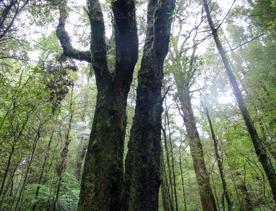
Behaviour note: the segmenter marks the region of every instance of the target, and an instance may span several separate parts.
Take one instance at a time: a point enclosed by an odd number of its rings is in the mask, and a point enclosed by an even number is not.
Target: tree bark
[[[177,92],[177,96],[181,106],[179,110],[183,119],[186,128],[188,140],[194,167],[195,172],[197,181],[199,188],[199,192],[202,206],[203,210],[217,211],[215,199],[211,188],[210,179],[205,165],[203,149],[196,125],[196,121],[194,115],[191,102],[190,89],[193,82],[194,75],[197,70],[194,66],[196,49],[196,45],[192,50],[192,54],[189,59],[189,63],[187,67],[179,67],[181,68],[180,72],[173,72],[173,76],[176,84]],[[194,43],[197,33],[193,40]]]
[[[239,87],[235,77],[233,73],[232,69],[219,38],[218,35],[217,30],[214,25],[209,9],[207,0],[203,0],[203,4],[207,17],[210,28],[215,42],[223,63],[225,67],[226,73],[233,90],[234,95],[236,99],[240,110],[242,115],[249,134],[253,143],[254,148],[259,161],[261,164],[265,172],[270,185],[275,203],[276,203],[276,173],[271,161],[269,157],[263,142],[260,138],[257,132],[252,120],[250,116]]]
[[[100,98],[100,93],[98,94],[96,108],[96,112],[94,116],[92,129],[85,160],[81,184],[81,188],[79,210],[121,210],[122,202],[123,180],[123,145],[126,123],[126,117],[125,113],[126,105],[126,97],[119,98],[115,88],[110,87],[105,93],[104,96],[109,96]]]
[[[125,176],[126,182],[126,194],[127,210],[136,211],[140,210],[151,211],[158,211],[158,197],[160,182],[160,165],[161,143],[161,124],[162,102],[161,90],[163,75],[163,65],[164,59],[167,54],[170,34],[171,19],[171,15],[174,9],[175,4],[175,0],[149,0],[148,6],[146,39],[140,71],[139,70],[135,114],[131,131],[130,140],[128,146],[128,153],[126,159],[126,172]]]
[[[99,0],[88,0],[88,13],[91,29],[91,47],[89,52],[85,52],[74,49],[70,43],[70,39],[65,29],[65,22],[68,15],[66,11],[66,2],[61,3],[59,24],[56,31],[65,55],[69,57],[89,62],[91,62],[95,73],[98,94],[92,128],[88,145],[83,171],[78,209],[79,211],[92,210],[100,210],[104,211],[111,210],[122,210],[123,176],[123,152],[126,123],[126,111],[127,97],[132,79],[132,76],[138,55],[138,40],[135,13],[135,0],[125,0],[111,1],[114,18],[116,52],[116,60],[114,70],[109,70],[107,62],[107,47],[105,41],[105,29],[103,17]]]
[[[193,162],[195,172],[197,180],[199,186],[199,190],[202,207],[203,210],[213,211],[217,210],[214,196],[211,188],[209,175],[206,168],[204,159],[204,155],[200,138],[197,130],[195,117],[194,116],[191,103],[191,99],[188,87],[181,91],[179,85],[178,87],[179,98],[181,105],[181,109],[183,113],[183,120],[187,131],[187,135],[189,140],[189,144]]]

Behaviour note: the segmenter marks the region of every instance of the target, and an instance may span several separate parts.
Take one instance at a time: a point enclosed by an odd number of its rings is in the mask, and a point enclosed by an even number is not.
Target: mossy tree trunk
[[[83,173],[81,181],[81,186],[78,210],[99,210],[103,211],[110,210],[122,210],[123,176],[123,152],[126,122],[126,111],[127,97],[132,79],[132,76],[138,55],[138,40],[135,13],[135,1],[131,0],[120,0],[111,2],[114,18],[115,40],[116,50],[115,63],[114,67],[108,67],[107,60],[107,48],[105,40],[105,29],[102,11],[99,0],[88,0],[88,13],[91,29],[91,46],[90,51],[81,51],[74,49],[70,43],[70,39],[65,29],[65,22],[68,15],[66,9],[66,2],[62,2],[59,7],[60,11],[60,18],[56,33],[60,41],[65,56],[92,63],[93,68],[95,73],[97,89],[97,99],[96,106],[91,133],[83,169]]]
[[[146,44],[145,42],[141,66],[138,77],[138,83],[136,103],[135,114],[128,146],[128,153],[126,159],[126,194],[127,210],[136,211],[141,210],[150,211],[154,211],[158,210],[158,197],[160,182],[160,165],[161,143],[161,124],[162,102],[161,90],[163,75],[163,63],[168,51],[168,47],[170,35],[170,30],[172,14],[175,4],[175,0],[149,0],[148,6],[147,23]]]

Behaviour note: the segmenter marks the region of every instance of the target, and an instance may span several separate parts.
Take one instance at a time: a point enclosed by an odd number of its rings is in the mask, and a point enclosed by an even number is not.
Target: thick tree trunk
[[[171,18],[175,3],[174,0],[164,0],[158,1],[154,0],[150,0],[148,6],[148,24],[143,56],[139,73],[135,113],[133,124],[132,126],[126,161],[126,194],[127,210],[136,211],[144,210],[145,211],[158,211],[158,197],[160,182],[160,165],[161,143],[161,124],[162,102],[161,90],[163,75],[163,65],[164,59],[168,51],[168,46],[170,34]]]
[[[229,211],[232,210],[232,203],[228,189],[225,177],[223,165],[223,161],[220,155],[219,148],[219,144],[216,136],[215,135],[215,134],[212,123],[207,106],[202,102],[208,121],[210,130],[211,132],[212,139],[214,143],[215,155],[217,162],[221,179],[222,184],[223,188],[223,199],[225,196],[225,198],[227,202],[228,208]]]
[[[126,122],[126,108],[127,92],[121,95],[122,91],[111,86],[102,91],[99,92],[97,98],[96,109],[93,121],[93,124],[85,160],[82,177],[80,198],[79,205],[79,210],[96,210],[94,211],[103,210],[121,210],[123,202],[122,200],[123,186],[123,156],[124,148],[123,150]]]
[[[233,90],[234,96],[235,96],[240,110],[244,120],[249,134],[253,143],[254,148],[257,156],[265,172],[269,182],[273,195],[274,200],[276,204],[276,173],[274,168],[269,157],[263,142],[260,138],[258,134],[251,118],[248,111],[241,92],[239,88],[238,84],[234,75],[232,69],[219,38],[218,35],[217,30],[214,25],[209,9],[207,0],[203,0],[203,4],[212,33],[215,42],[220,55],[222,60],[225,67],[226,73]]]
[[[161,116],[162,110],[161,93],[162,75],[161,71],[162,67],[158,66],[152,67],[151,60],[156,59],[157,58],[146,58],[142,64],[139,80],[140,87],[138,84],[136,107],[135,115],[131,133],[130,141],[128,147],[129,151],[126,160],[126,179],[128,186],[127,194],[129,194],[127,200],[128,206],[127,210],[140,211],[138,210],[153,211],[158,210],[158,196],[160,181],[160,163],[161,141]],[[152,72],[148,78],[142,77],[142,73],[145,74]]]
[[[196,123],[192,108],[190,96],[188,88],[184,89],[180,96],[181,109],[183,113],[183,120],[187,131],[189,142],[190,149],[192,157],[195,172],[199,188],[200,197],[203,210],[213,211],[217,210],[214,196],[211,188],[209,175],[206,168],[204,159],[204,155],[200,138],[196,127]],[[178,92],[180,93],[180,89]]]

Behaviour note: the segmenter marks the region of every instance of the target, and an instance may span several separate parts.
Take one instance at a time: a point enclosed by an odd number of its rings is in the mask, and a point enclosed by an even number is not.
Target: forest
[[[0,0],[0,211],[276,211],[276,0],[69,0]]]

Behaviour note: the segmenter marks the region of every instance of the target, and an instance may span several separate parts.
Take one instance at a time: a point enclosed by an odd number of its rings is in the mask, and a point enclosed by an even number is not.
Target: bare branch
[[[230,49],[231,50],[225,51],[227,52],[232,51],[233,52],[238,49],[245,45],[246,45],[251,42],[258,39],[266,34],[264,33],[262,33],[254,37],[249,40],[246,41],[235,47]]]
[[[218,30],[226,19],[230,13],[230,12],[232,9],[234,5],[237,0],[234,0],[231,5],[229,9],[224,17],[221,21],[220,23],[216,28],[216,30]]]

